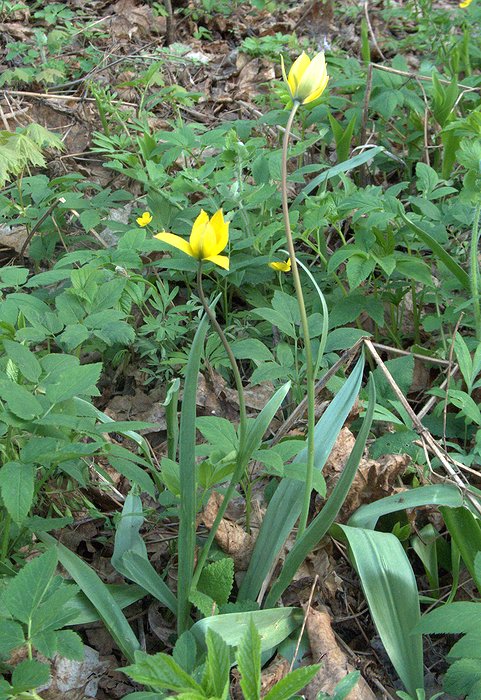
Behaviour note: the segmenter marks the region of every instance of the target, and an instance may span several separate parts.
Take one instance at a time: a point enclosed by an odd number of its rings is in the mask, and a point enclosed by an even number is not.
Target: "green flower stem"
[[[481,341],[481,312],[479,296],[479,273],[478,256],[479,228],[481,208],[481,204],[476,204],[471,237],[470,262],[470,267],[471,291],[473,300],[475,321],[476,336],[478,341]]]
[[[206,313],[212,325],[219,337],[228,356],[234,376],[239,402],[240,419],[239,424],[239,442],[236,465],[223,500],[208,536],[200,554],[192,580],[192,591],[195,589],[204,566],[217,530],[231,499],[247,465],[249,456],[244,454],[244,447],[247,430],[247,419],[243,387],[237,363],[227,339],[212,310],[209,306],[205,296],[202,284],[202,261],[200,261],[198,270],[197,283],[199,297]]]
[[[296,295],[299,308],[304,344],[306,367],[308,422],[307,445],[307,464],[304,499],[298,527],[297,537],[300,537],[306,528],[309,511],[313,480],[314,460],[315,398],[314,371],[307,316],[290,224],[287,189],[287,165],[289,138],[294,118],[299,106],[299,102],[294,102],[288,119],[283,138],[282,159],[281,190],[283,216],[288,250],[291,263],[291,267]]]

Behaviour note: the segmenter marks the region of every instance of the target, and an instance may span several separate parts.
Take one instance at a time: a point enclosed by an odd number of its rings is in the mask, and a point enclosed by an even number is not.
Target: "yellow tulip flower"
[[[229,223],[224,221],[222,210],[218,210],[209,220],[208,214],[202,210],[192,226],[189,243],[183,238],[173,233],[163,232],[155,235],[154,237],[180,250],[190,256],[199,260],[204,260],[212,262],[226,270],[229,270],[229,258],[218,254],[226,247],[228,240],[228,233]]]
[[[151,223],[151,222],[153,218],[151,214],[147,211],[135,220],[140,227],[144,227]]]
[[[291,269],[291,262],[290,258],[285,262],[274,262],[268,263],[269,267],[276,271],[283,272],[289,272]]]
[[[304,51],[296,60],[291,67],[287,77],[282,54],[281,59],[283,77],[293,101],[302,104],[307,104],[317,99],[322,94],[326,87],[329,79],[326,67],[324,52],[320,52],[311,60]]]
[[[473,0],[464,0],[464,1],[459,3],[459,7],[464,9],[465,8],[469,7],[469,6]]]

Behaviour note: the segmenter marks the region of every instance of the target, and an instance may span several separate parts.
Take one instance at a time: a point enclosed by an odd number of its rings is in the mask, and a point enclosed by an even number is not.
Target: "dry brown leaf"
[[[111,8],[114,14],[111,21],[110,30],[112,37],[118,40],[127,40],[131,41],[134,37],[147,38],[151,36],[152,32],[157,33],[165,33],[166,24],[165,17],[155,17],[151,7],[146,4],[139,4],[133,0],[120,0]]]
[[[262,670],[261,679],[261,688],[260,693],[261,697],[267,694],[275,684],[279,682],[289,671],[289,661],[277,654],[274,659],[266,668]]]
[[[4,228],[0,228],[0,249],[5,247],[20,253],[24,244],[28,237],[28,230],[23,226],[19,226],[10,231]],[[25,253],[28,254],[28,247]]]
[[[156,401],[152,395],[145,394],[141,389],[137,388],[134,396],[124,395],[114,396],[110,401],[104,410],[107,415],[117,421],[134,420],[156,423],[155,427],[143,429],[138,431],[141,434],[148,434],[166,430],[167,426],[165,415],[165,408],[160,401]]]
[[[247,570],[251,555],[254,543],[253,537],[245,532],[241,526],[222,517],[215,536],[215,540],[223,551],[233,558],[236,571],[243,571]],[[217,515],[219,508],[223,501],[223,495],[213,492],[203,512],[202,518],[205,525],[209,530],[212,526]]]
[[[322,664],[317,674],[306,688],[305,697],[309,700],[315,700],[319,692],[332,694],[337,684],[349,673],[356,670],[349,662],[347,656],[339,647],[332,629],[330,616],[325,608],[315,610],[311,607],[308,612],[306,623],[306,628],[314,662]],[[364,679],[360,677],[358,683],[345,700],[375,700],[376,697]]]
[[[363,504],[397,493],[399,489],[395,484],[399,476],[403,474],[410,462],[410,457],[406,455],[384,455],[377,460],[362,458],[347,497],[341,509],[340,520],[345,522],[355,510]],[[355,442],[355,437],[348,428],[344,426],[338,437],[324,468],[328,494],[332,491],[346,465],[348,459]]]

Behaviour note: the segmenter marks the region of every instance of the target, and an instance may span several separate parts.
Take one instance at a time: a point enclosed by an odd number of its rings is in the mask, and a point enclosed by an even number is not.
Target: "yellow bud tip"
[[[289,272],[291,269],[291,262],[290,258],[285,262],[274,262],[268,263],[269,267],[274,270],[280,272]]]
[[[307,104],[318,99],[324,91],[329,79],[326,66],[324,52],[320,52],[311,60],[304,51],[293,63],[287,76],[283,58],[281,55],[281,62],[283,78],[287,86],[292,101]]]
[[[151,223],[151,222],[153,218],[149,211],[145,211],[141,216],[136,219],[136,223],[141,227],[144,227]]]
[[[465,8],[469,7],[469,6],[473,0],[464,0],[464,1],[459,3],[459,7],[464,9]]]

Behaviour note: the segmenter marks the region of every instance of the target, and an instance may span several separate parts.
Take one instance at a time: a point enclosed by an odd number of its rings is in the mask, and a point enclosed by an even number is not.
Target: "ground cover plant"
[[[481,5],[478,0],[447,4],[424,0],[366,3],[259,0],[232,3],[191,0],[44,3],[0,2],[2,68],[0,74],[0,256],[0,698],[241,698],[392,698],[481,697],[478,619],[480,594],[481,316],[479,256],[481,201]]]

